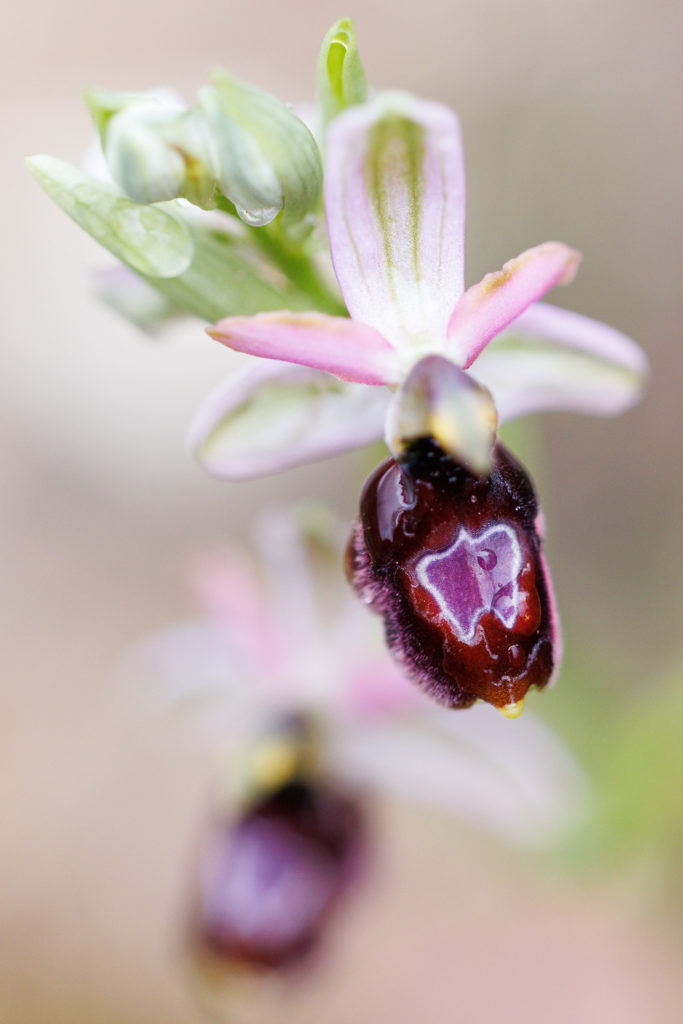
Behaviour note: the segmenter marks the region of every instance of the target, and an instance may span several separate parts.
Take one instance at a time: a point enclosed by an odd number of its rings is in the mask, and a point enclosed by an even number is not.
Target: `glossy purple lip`
[[[539,507],[532,483],[522,466],[498,443],[493,452],[493,469],[489,477],[476,476],[441,450],[436,443],[426,437],[412,446],[400,463],[390,459],[379,465],[363,487],[359,517],[347,550],[347,573],[362,600],[383,617],[389,649],[417,684],[443,705],[463,708],[481,698],[502,709],[520,706],[530,686],[541,688],[549,683],[558,662],[559,636],[552,593],[538,527]]]

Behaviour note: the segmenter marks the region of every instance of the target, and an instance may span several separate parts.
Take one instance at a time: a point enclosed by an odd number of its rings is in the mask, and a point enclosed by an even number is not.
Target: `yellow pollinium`
[[[262,743],[252,752],[249,765],[251,775],[258,788],[268,790],[277,789],[286,784],[296,772],[300,759],[297,747],[285,739],[276,738]]]
[[[524,706],[524,699],[511,703],[498,708],[497,710],[508,719],[514,719],[519,717],[522,713]]]
[[[447,452],[455,451],[462,440],[458,429],[458,425],[454,418],[446,411],[442,410],[437,410],[430,416],[428,421],[430,430],[430,434],[433,439],[437,441],[442,449]]]

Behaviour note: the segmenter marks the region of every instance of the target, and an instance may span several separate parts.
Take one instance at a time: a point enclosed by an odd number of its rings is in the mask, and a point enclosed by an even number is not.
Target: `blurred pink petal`
[[[254,680],[259,678],[258,667],[254,666],[248,652],[239,642],[239,634],[224,624],[202,618],[178,623],[151,634],[130,649],[117,667],[116,676],[124,686],[134,691],[145,712],[161,716],[172,723],[176,719],[180,726],[178,733],[189,740],[214,743],[238,741],[258,705],[258,694],[254,689]]]
[[[419,692],[409,681],[397,665],[378,652],[373,655],[369,650],[355,661],[351,656],[349,660],[347,679],[342,696],[342,709],[349,717],[363,721],[404,714],[413,710],[423,699]]]
[[[194,588],[201,606],[223,631],[231,636],[233,646],[241,651],[243,662],[249,664],[254,673],[268,674],[276,670],[284,656],[281,631],[268,606],[262,587],[257,584],[254,568],[239,550],[235,549],[226,554],[204,558],[197,564],[193,573]]]
[[[458,715],[442,713],[425,700],[407,717],[379,718],[356,724],[337,739],[338,768],[352,780],[361,781],[391,795],[431,805],[482,826],[519,845],[531,847],[549,845],[575,824],[588,807],[588,786],[576,762],[559,737],[529,711],[513,727],[491,707],[479,704]]]

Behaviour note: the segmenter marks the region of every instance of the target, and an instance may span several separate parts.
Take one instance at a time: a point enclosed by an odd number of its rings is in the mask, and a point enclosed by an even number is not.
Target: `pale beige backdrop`
[[[551,525],[550,550],[562,606],[585,639],[607,651],[614,670],[597,684],[612,689],[647,686],[680,646],[681,545],[680,418],[681,371],[679,233],[678,5],[671,0],[491,0],[350,5],[259,0],[12,4],[5,0],[2,16],[3,317],[2,360],[3,625],[7,628],[0,699],[0,1021],[4,1024],[182,1024],[201,1021],[178,972],[172,946],[189,846],[201,816],[210,760],[203,751],[173,747],[160,722],[140,720],[110,682],[110,667],[130,642],[192,610],[184,576],[190,555],[244,535],[255,510],[276,499],[330,497],[344,517],[354,510],[357,469],[348,458],[245,486],[206,480],[184,452],[184,428],[203,393],[231,365],[228,353],[201,333],[175,330],[168,342],[150,343],[92,299],[87,274],[108,259],[41,195],[20,164],[24,154],[46,151],[78,163],[91,132],[79,92],[86,85],[129,89],[171,84],[190,99],[211,68],[220,64],[294,102],[310,97],[316,48],[330,23],[345,12],[354,15],[367,72],[375,87],[400,86],[454,105],[463,119],[468,177],[468,284],[530,245],[557,237],[585,252],[578,280],[553,300],[614,324],[640,340],[653,361],[653,382],[647,402],[620,421],[603,423],[560,415],[543,420],[549,467],[543,489]],[[324,976],[292,1015],[335,1024],[371,1021],[492,1024],[551,1020],[558,1024],[675,1020],[676,934],[638,894],[540,876],[520,859],[507,859],[449,822],[393,807],[386,812],[387,858],[379,885],[351,911]]]

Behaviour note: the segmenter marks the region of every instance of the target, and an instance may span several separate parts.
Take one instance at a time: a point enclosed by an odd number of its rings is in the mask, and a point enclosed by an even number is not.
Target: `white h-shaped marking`
[[[511,628],[517,615],[519,595],[518,577],[522,566],[522,558],[518,538],[508,525],[500,523],[473,537],[463,526],[452,545],[445,550],[424,556],[415,567],[419,582],[435,599],[444,617],[454,628],[459,638],[469,645],[474,637],[476,625],[486,612],[493,611],[506,628]]]

